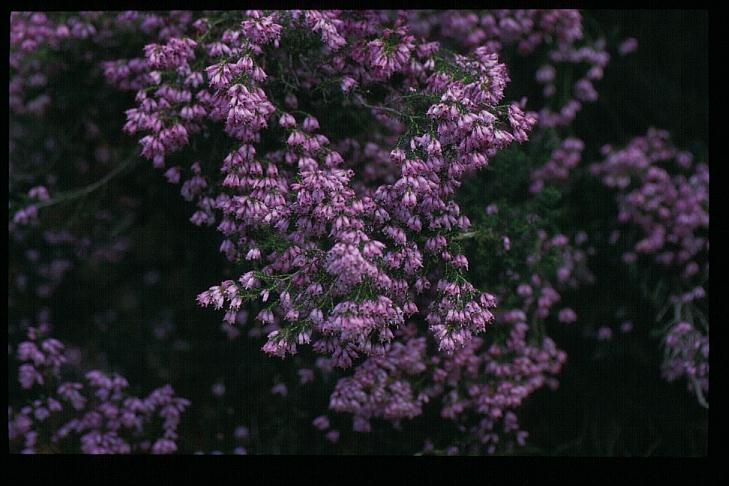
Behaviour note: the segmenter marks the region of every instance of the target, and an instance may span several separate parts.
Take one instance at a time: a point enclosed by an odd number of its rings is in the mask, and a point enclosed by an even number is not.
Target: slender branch
[[[83,188],[73,191],[69,191],[61,194],[56,198],[41,202],[35,205],[39,209],[44,208],[83,197],[94,192],[105,185],[114,178],[120,174],[126,169],[137,165],[141,159],[137,154],[134,154],[103,177],[97,181]]]
[[[468,239],[476,237],[479,233],[479,231],[470,231],[472,232],[468,232],[460,234],[452,238],[453,241],[458,241],[466,239]]]
[[[388,107],[382,106],[377,106],[371,105],[362,101],[358,101],[360,105],[374,110],[379,110],[391,113],[401,118],[406,118],[411,120],[414,119],[424,119],[425,117],[417,115],[410,115]]]
[[[697,398],[700,405],[706,409],[709,409],[709,405],[704,396],[699,383],[696,379],[692,377],[692,381]]]

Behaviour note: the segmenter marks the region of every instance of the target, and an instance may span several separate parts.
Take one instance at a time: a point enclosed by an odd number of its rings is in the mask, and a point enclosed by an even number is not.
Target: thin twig
[[[452,238],[453,241],[458,241],[466,239],[468,239],[476,237],[479,233],[478,231],[473,231],[469,232],[463,233]]]
[[[53,199],[36,204],[36,207],[39,209],[70,201],[90,194],[102,187],[126,169],[134,166],[142,160],[136,154],[129,158],[123,163],[115,168],[113,170],[97,181],[81,189],[60,194],[59,196]]]

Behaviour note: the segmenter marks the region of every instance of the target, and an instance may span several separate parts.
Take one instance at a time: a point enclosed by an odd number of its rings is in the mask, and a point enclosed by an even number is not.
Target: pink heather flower
[[[293,116],[287,113],[285,113],[280,117],[279,121],[279,125],[282,127],[287,128],[293,128],[296,126],[296,122]]]
[[[559,313],[558,318],[560,322],[565,323],[571,323],[577,321],[577,316],[574,310],[570,308],[563,308]]]
[[[702,229],[708,228],[708,167],[705,163],[684,167],[678,161],[680,153],[670,142],[668,133],[662,130],[650,129],[645,136],[635,138],[622,151],[607,147],[602,150],[606,157],[604,161],[591,167],[592,172],[608,187],[615,189],[619,212],[618,217],[620,223],[636,225],[643,237],[635,242],[633,249],[623,254],[623,260],[629,264],[637,260],[638,254],[650,255],[658,265],[678,268],[683,279],[689,279],[701,271],[695,259],[706,250],[706,238],[701,235]],[[671,175],[665,166],[671,162],[689,174],[679,173]],[[692,195],[680,198],[679,194]]]
[[[330,430],[325,436],[328,441],[335,444],[339,441],[340,434],[339,431],[335,430]]]
[[[158,439],[154,444],[152,448],[152,454],[169,454],[173,453],[177,451],[177,447],[174,441],[167,439]]]
[[[597,339],[601,341],[607,341],[612,339],[612,337],[613,333],[611,328],[604,326],[603,326],[598,329]]]
[[[554,81],[556,75],[556,71],[553,65],[544,65],[537,70],[536,74],[536,78],[539,83],[544,84]]]
[[[145,427],[158,417],[162,419],[160,437],[152,448],[152,453],[171,453],[177,450],[174,440],[182,412],[190,405],[189,401],[175,397],[174,392],[169,385],[159,388],[143,399],[130,396],[125,391],[129,386],[127,380],[117,375],[108,375],[98,370],[89,371],[85,376],[87,384],[60,382],[58,368],[63,361],[60,354],[64,348],[63,344],[52,338],[42,340],[41,350],[46,355],[41,368],[50,390],[56,390],[57,400],[52,394],[43,400],[34,400],[31,406],[24,407],[15,413],[11,411],[9,418],[9,432],[11,440],[22,436],[25,440],[25,453],[35,453],[38,435],[32,428],[34,422],[46,422],[56,414],[50,441],[58,442],[72,435],[80,442],[80,452],[94,454],[128,453],[149,451],[149,441],[133,437],[123,438],[116,432],[122,427],[143,432]],[[47,332],[47,325],[29,329],[28,335],[29,341],[39,341],[39,337]],[[20,357],[32,359],[34,353],[31,346],[25,345]],[[21,365],[20,381],[23,382],[23,370],[25,365]],[[59,412],[64,412],[64,417],[59,416]]]
[[[180,168],[178,167],[170,167],[165,173],[165,178],[166,176],[168,182],[174,184],[176,184],[180,182],[181,175]]]
[[[302,369],[298,370],[299,380],[300,378],[300,384],[302,385],[310,383],[314,381],[314,374],[313,370],[304,368],[306,369]]]
[[[319,129],[319,124],[316,118],[309,116],[304,120],[302,128],[307,132],[313,132]]]
[[[598,96],[597,92],[594,88],[591,82],[587,79],[580,79],[575,85],[575,97],[579,100],[585,102],[592,102],[597,100]]]
[[[354,79],[348,76],[344,76],[341,81],[341,90],[346,93],[347,93],[354,89],[357,85],[357,81]]]
[[[35,383],[42,385],[44,382],[42,375],[30,364],[25,364],[20,366],[19,371],[19,381],[23,389],[29,389],[33,387]]]
[[[38,186],[31,188],[28,192],[28,197],[42,201],[48,201],[50,198],[48,190],[45,186]]]
[[[238,426],[234,431],[234,437],[238,440],[245,440],[249,438],[249,430],[247,427],[243,426]]]
[[[319,416],[314,419],[313,424],[316,428],[323,431],[328,429],[330,425],[329,419],[325,416]]]
[[[621,56],[625,56],[637,50],[638,46],[638,40],[632,37],[631,37],[624,40],[618,47],[618,51]]]
[[[287,386],[283,383],[278,383],[272,388],[271,392],[272,394],[277,395],[284,397],[288,394]]]
[[[225,394],[226,388],[224,384],[219,382],[212,385],[211,390],[213,396],[217,397],[221,397]]]
[[[254,43],[262,45],[272,43],[278,48],[282,28],[283,27],[275,22],[277,15],[263,16],[261,12],[252,10],[247,12],[249,18],[241,23],[241,29],[245,36]]]
[[[528,138],[528,134],[537,121],[537,117],[535,113],[530,112],[524,113],[518,104],[512,103],[508,109],[508,113],[509,121],[514,132],[514,139],[521,143],[525,142]]]

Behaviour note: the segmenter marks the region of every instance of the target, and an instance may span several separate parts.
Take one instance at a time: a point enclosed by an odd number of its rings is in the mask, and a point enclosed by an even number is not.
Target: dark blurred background
[[[651,126],[669,130],[675,143],[679,146],[688,148],[704,144],[708,147],[709,127],[709,25],[708,12],[700,10],[602,10],[586,12],[586,17],[592,17],[609,35],[615,32],[624,37],[636,37],[639,42],[638,50],[622,59],[614,57],[598,90],[605,95],[594,105],[587,106],[583,122],[577,124],[578,133],[587,135],[597,131],[604,131],[605,139],[623,142]]]

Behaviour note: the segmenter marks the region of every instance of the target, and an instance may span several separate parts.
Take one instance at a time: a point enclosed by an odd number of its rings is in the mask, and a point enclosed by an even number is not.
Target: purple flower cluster
[[[618,47],[618,51],[621,56],[625,56],[637,50],[639,44],[636,38],[631,37],[624,40]]]
[[[354,431],[370,431],[372,419],[384,419],[396,423],[403,419],[421,415],[425,405],[432,402],[440,402],[442,417],[458,424],[467,423],[470,416],[480,417],[478,427],[465,428],[485,452],[493,453],[498,446],[508,450],[508,443],[523,444],[527,434],[519,429],[515,413],[526,398],[545,385],[554,388],[558,386],[557,377],[566,359],[564,351],[559,350],[550,338],[536,338],[529,322],[541,323],[549,317],[552,309],[561,298],[555,287],[574,286],[590,278],[583,251],[570,246],[565,234],[549,238],[540,233],[542,243],[529,260],[531,265],[538,268],[539,261],[544,255],[556,253],[562,263],[554,275],[534,273],[527,282],[521,282],[517,274],[513,276],[516,288],[504,289],[503,297],[518,296],[520,307],[503,310],[497,314],[492,332],[500,336],[489,343],[481,337],[474,337],[455,353],[440,352],[429,357],[425,340],[417,335],[417,328],[412,324],[401,328],[398,337],[403,341],[392,345],[386,355],[369,358],[356,369],[353,375],[338,382],[330,401],[330,409],[352,413]],[[562,322],[573,322],[578,318],[571,308],[564,308],[558,313]]]
[[[94,26],[86,22],[84,16],[72,17],[66,22],[57,24],[41,12],[29,13],[11,12],[10,44],[12,48],[9,60],[11,75],[9,83],[9,106],[12,111],[18,113],[40,114],[51,104],[51,97],[41,89],[47,84],[48,71],[53,71],[36,59],[32,59],[32,54],[43,49],[59,49],[65,39],[84,39],[96,33]],[[28,100],[28,96],[37,91],[43,93]]]
[[[46,52],[62,52],[73,45],[86,41],[94,45],[100,45],[124,32],[156,36],[162,39],[180,35],[183,27],[190,23],[192,12],[171,12],[161,15],[149,12],[123,12],[111,15],[96,11],[61,17],[48,15],[42,12],[11,12],[10,25],[10,40],[11,50],[9,62],[11,73],[9,85],[9,103],[11,111],[20,114],[41,114],[50,104],[53,98],[43,89],[47,84],[49,74],[65,68],[63,62],[50,63],[42,62],[35,54]],[[118,59],[104,64],[108,78],[121,88],[131,89],[137,76],[141,74],[139,58],[128,63]],[[40,95],[32,96],[40,90]]]
[[[11,443],[23,440],[22,453],[34,453],[44,448],[52,448],[60,442],[78,442],[79,451],[90,454],[106,454],[142,452],[165,454],[177,451],[177,430],[182,414],[189,405],[189,401],[175,396],[174,390],[168,385],[153,391],[145,398],[138,398],[127,393],[128,381],[119,375],[109,376],[96,369],[85,374],[86,384],[61,380],[61,366],[67,361],[64,355],[64,345],[56,339],[43,337],[45,326],[28,329],[28,340],[18,344],[17,357],[21,364],[18,373],[19,382],[24,389],[43,389],[46,398],[34,400],[18,410],[8,409],[8,432]],[[158,420],[161,424],[162,435],[156,438],[145,430]]]
[[[17,355],[18,360],[23,363],[18,370],[18,379],[23,389],[31,389],[36,384],[41,385],[45,385],[46,379],[44,375],[59,377],[61,367],[65,361],[63,354],[64,346],[58,340],[51,338],[44,339],[40,341],[39,331],[35,328],[29,328],[27,336],[29,340],[23,342],[18,346]],[[47,326],[41,326],[42,329]]]
[[[642,237],[635,245],[633,251],[638,254],[652,255],[655,261],[661,265],[678,267],[685,279],[690,279],[702,271],[702,259],[708,253],[709,197],[709,173],[707,164],[693,162],[693,156],[688,152],[679,151],[670,144],[668,132],[652,129],[645,136],[633,139],[624,149],[616,150],[609,146],[603,147],[604,161],[592,166],[592,171],[606,186],[619,191],[617,197],[619,212],[618,221],[625,224],[630,223],[641,229]],[[633,261],[634,255],[630,253],[623,256],[628,261]],[[708,272],[708,261],[703,267]]]
[[[673,381],[680,378],[687,378],[689,390],[695,393],[700,397],[708,392],[709,386],[709,337],[696,328],[689,322],[682,321],[671,327],[664,341],[667,356],[663,364],[663,374],[668,381]]]
[[[539,112],[539,125],[546,127],[559,127],[571,124],[584,103],[594,102],[598,96],[593,84],[601,79],[610,60],[605,39],[600,38],[593,42],[585,42],[582,16],[579,11],[570,9],[542,10],[529,10],[515,9],[476,11],[450,10],[433,15],[413,13],[415,28],[420,32],[430,32],[435,29],[438,34],[469,50],[484,48],[491,52],[500,53],[506,46],[516,46],[517,52],[523,56],[532,55],[541,45],[546,48],[549,62],[541,65],[535,74],[537,82],[542,85],[545,102],[559,97],[560,108],[543,107]],[[566,64],[573,65],[575,69],[584,69],[584,74],[571,83],[571,92],[557,93],[557,66]],[[626,55],[638,48],[636,39],[627,39],[620,47],[620,55]]]
[[[559,64],[587,65],[588,69],[583,76],[577,79],[572,86],[571,97],[564,102],[558,111],[545,106],[540,112],[540,124],[546,127],[566,126],[572,123],[584,104],[594,102],[599,98],[593,83],[602,79],[605,70],[610,60],[610,56],[606,49],[606,43],[604,39],[600,39],[590,46],[576,46],[563,44],[549,54],[550,63]],[[553,64],[545,64],[537,73],[537,81],[544,86],[543,93],[547,100],[557,95],[556,81],[555,77],[551,75],[550,68]]]
[[[431,18],[429,22],[440,28],[443,36],[455,39],[471,48],[485,45],[493,51],[499,51],[508,45],[516,45],[519,52],[523,54],[529,54],[542,44],[554,42],[558,44],[570,44],[583,38],[582,17],[578,10],[565,9],[547,10],[502,9],[481,12],[457,11],[453,10],[441,13],[439,18]]]
[[[551,375],[557,375],[566,359],[566,354],[556,348],[555,343],[549,338],[544,339],[540,346],[527,343],[528,324],[524,322],[527,316],[524,312],[517,310],[504,313],[501,322],[510,328],[507,341],[501,345],[494,343],[482,352],[477,352],[482,345],[483,341],[475,341],[457,355],[441,357],[435,361],[436,366],[433,375],[434,382],[445,388],[444,403],[441,414],[447,418],[455,418],[470,409],[494,420],[502,418],[506,411],[518,408],[526,397],[545,385],[556,387],[558,382]],[[461,388],[462,382],[469,383],[465,388]]]
[[[530,192],[537,193],[541,191],[545,184],[559,183],[563,183],[569,180],[571,171],[577,167],[582,158],[582,152],[584,149],[584,143],[579,139],[570,137],[562,141],[559,147],[553,151],[550,158],[547,163],[531,173],[532,183],[530,187]]]
[[[285,106],[277,109],[263,89],[267,76],[261,67],[264,45],[279,42],[283,32],[305,30],[308,16],[249,12],[238,30],[229,30],[201,45],[190,39],[172,39],[163,46],[147,46],[149,70],[164,68],[179,80],[175,86],[159,83],[137,93],[138,108],[128,110],[128,133],[145,132],[142,154],[161,168],[167,155],[183,148],[208,122],[225,122],[225,133],[242,144],[222,161],[223,184],[210,186],[196,163],[183,193],[198,199],[199,210],[192,222],[212,224],[217,209],[223,214],[218,229],[227,237],[220,249],[232,260],[244,258],[256,266],[236,282],[228,281],[199,295],[200,304],[227,308],[226,321],[232,323],[243,302],[258,297],[269,306],[257,315],[260,322],[272,326],[264,351],[279,356],[296,352],[296,346],[311,343],[315,350],[333,357],[337,366],[348,367],[358,355],[381,355],[404,318],[422,311],[412,297],[434,287],[439,297],[430,307],[429,322],[440,347],[452,351],[483,330],[491,319],[489,295],[479,293],[469,284],[425,273],[424,251],[436,257],[458,277],[469,265],[465,257],[448,251],[448,233],[470,226],[451,197],[465,173],[487,165],[488,158],[513,141],[524,141],[537,118],[513,103],[497,111],[507,79],[505,69],[495,55],[477,49],[473,57],[453,56],[446,71],[434,61],[443,59],[436,44],[415,41],[400,16],[390,29],[384,16],[367,18],[373,25],[361,25],[353,14],[326,17],[350,45],[347,55],[325,51],[320,70],[331,76],[345,76],[361,86],[384,85],[400,100],[403,112],[409,108],[402,95],[421,91],[438,100],[419,116],[429,128],[389,154],[396,180],[358,192],[353,185],[354,170],[344,168],[342,155],[329,147],[331,141],[319,132],[319,121],[310,114],[300,126]],[[274,112],[285,135],[284,149],[258,155],[256,145],[263,133],[275,129],[269,122]],[[196,55],[195,47],[216,62],[197,72],[190,65]],[[384,83],[398,71],[405,75],[406,85],[398,89]],[[285,246],[278,251],[264,251],[275,241]],[[357,93],[353,102],[366,105],[364,97]],[[381,33],[382,38],[368,40],[370,32]],[[221,61],[215,51],[225,52],[227,60]],[[167,176],[179,181],[178,169]],[[324,81],[309,78],[310,84]]]
[[[421,337],[412,337],[403,343],[399,342],[394,343],[388,352],[382,356],[369,358],[362,363],[351,377],[343,378],[338,382],[330,400],[330,409],[339,412],[348,412],[354,415],[354,427],[357,432],[368,432],[371,427],[369,422],[370,418],[381,418],[392,421],[397,421],[404,418],[414,418],[422,413],[422,405],[428,401],[427,394],[415,390],[409,378],[423,373],[426,369],[426,340]],[[410,328],[411,335],[415,330]]]
[[[672,290],[667,307],[674,307],[674,317],[664,338],[665,356],[663,367],[664,376],[670,381],[684,376],[701,403],[706,404],[704,395],[708,390],[708,376],[709,370],[708,321],[702,317],[696,304],[707,295],[709,264],[708,260],[709,242],[708,236],[709,216],[709,170],[707,164],[694,162],[692,154],[674,148],[667,131],[651,129],[644,136],[635,138],[625,148],[617,150],[610,146],[603,147],[604,161],[592,166],[592,174],[599,177],[604,185],[617,191],[618,222],[638,228],[639,234],[631,250],[622,255],[627,264],[635,262],[638,255],[649,255],[653,262],[664,268],[679,270],[677,288]]]

